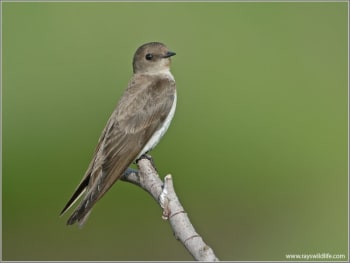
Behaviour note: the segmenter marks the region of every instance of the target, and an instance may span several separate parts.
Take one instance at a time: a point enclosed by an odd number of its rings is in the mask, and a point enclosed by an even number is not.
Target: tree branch
[[[141,158],[137,163],[139,170],[129,168],[122,176],[121,180],[132,183],[140,187],[149,193],[157,202],[163,210],[162,218],[169,221],[175,236],[187,249],[196,260],[201,261],[220,261],[215,255],[213,250],[206,244],[204,242],[202,238],[195,230],[177,196],[173,185],[173,181],[171,175],[165,176],[163,183],[152,163],[148,158]]]

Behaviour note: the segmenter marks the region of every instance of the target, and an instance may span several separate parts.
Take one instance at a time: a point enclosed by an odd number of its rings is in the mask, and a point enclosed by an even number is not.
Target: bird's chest
[[[169,127],[172,120],[174,116],[176,108],[177,98],[176,92],[175,91],[173,104],[170,111],[162,125],[151,137],[140,153],[137,157],[136,160],[144,154],[151,150],[158,144],[160,140],[164,135]]]

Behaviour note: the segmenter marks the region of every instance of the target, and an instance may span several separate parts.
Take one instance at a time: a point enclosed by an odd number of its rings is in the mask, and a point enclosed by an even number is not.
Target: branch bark
[[[195,260],[202,261],[220,261],[215,255],[213,250],[205,243],[200,235],[196,232],[187,215],[176,194],[173,184],[172,176],[170,175],[165,176],[163,183],[152,163],[148,158],[141,158],[137,163],[139,170],[131,169],[129,168],[124,174],[121,180],[132,183],[140,187],[149,193],[161,207],[163,210],[162,218],[169,221],[175,236],[186,248],[188,250]]]

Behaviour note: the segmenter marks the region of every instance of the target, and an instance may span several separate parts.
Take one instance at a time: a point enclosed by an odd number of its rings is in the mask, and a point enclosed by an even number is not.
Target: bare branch
[[[195,230],[177,196],[173,185],[173,181],[171,175],[164,176],[164,184],[150,161],[146,158],[142,158],[137,163],[139,170],[131,169],[129,168],[124,174],[121,180],[132,183],[139,186],[150,194],[157,202],[163,210],[162,218],[169,221],[174,233],[175,237],[184,245],[194,258],[195,260],[202,261],[220,261],[215,255],[213,250],[204,242],[202,238]]]

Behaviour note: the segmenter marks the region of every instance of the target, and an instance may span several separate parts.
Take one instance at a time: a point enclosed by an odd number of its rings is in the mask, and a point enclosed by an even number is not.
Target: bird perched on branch
[[[70,199],[61,212],[63,214],[84,194],[81,201],[67,221],[67,225],[71,225],[77,222],[83,225],[95,204],[123,174],[126,169],[136,160],[154,148],[168,129],[175,112],[177,98],[175,80],[170,71],[171,57],[177,54],[168,49],[164,44],[157,42],[151,42],[140,46],[136,51],[133,58],[133,75],[125,91],[107,123],[100,137],[91,162],[84,176]]]

